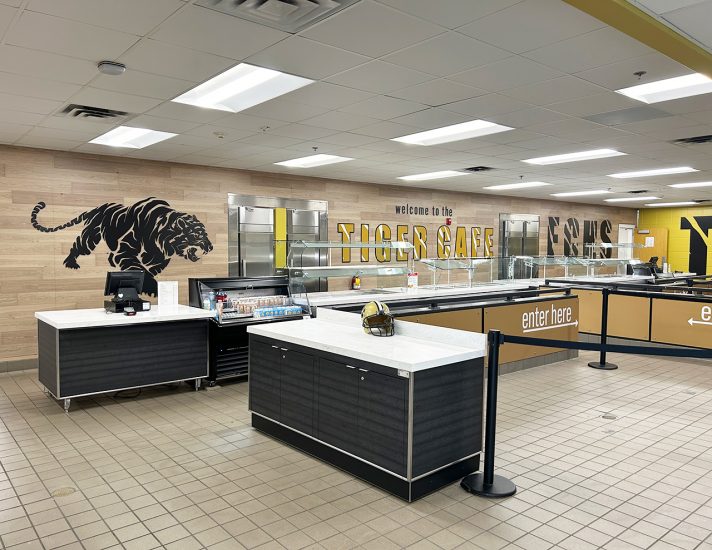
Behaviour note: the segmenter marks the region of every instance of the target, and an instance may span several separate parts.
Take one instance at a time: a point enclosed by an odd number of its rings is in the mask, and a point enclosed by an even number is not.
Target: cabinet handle
[[[280,347],[281,351],[288,351],[288,349],[286,348],[281,348]]]
[[[359,368],[358,370],[361,372],[365,373],[369,372],[369,371],[365,369]]]
[[[351,369],[356,369],[356,367],[350,365],[346,365],[345,364],[346,368]]]
[[[279,349],[279,347],[275,345],[270,346],[275,349]]]

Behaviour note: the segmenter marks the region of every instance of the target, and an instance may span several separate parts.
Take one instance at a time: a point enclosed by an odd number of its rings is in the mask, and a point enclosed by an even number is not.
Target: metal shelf
[[[337,266],[319,266],[309,267],[289,268],[289,274],[290,278],[309,278],[334,277],[360,275],[381,275],[385,276],[392,275],[407,275],[409,271],[408,266],[368,265],[359,265],[355,266],[345,265],[339,265]]]
[[[461,269],[472,270],[476,270],[480,265],[487,264],[493,261],[493,258],[467,258],[429,259],[425,258],[417,261],[427,266],[431,269],[438,270],[445,270],[447,271]]]
[[[411,250],[415,248],[412,243],[405,241],[360,242],[349,242],[345,243],[338,241],[292,241],[291,247],[297,249],[322,249],[326,248],[333,249],[354,249],[358,248],[375,249],[384,249]]]

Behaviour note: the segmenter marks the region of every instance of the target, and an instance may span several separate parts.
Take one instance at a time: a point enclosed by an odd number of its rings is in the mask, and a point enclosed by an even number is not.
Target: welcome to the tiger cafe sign
[[[361,242],[408,241],[414,245],[413,253],[416,260],[433,256],[427,252],[429,240],[435,235],[435,256],[442,259],[453,257],[490,257],[494,255],[494,228],[482,226],[464,226],[443,224],[436,227],[432,224],[420,223],[381,223],[375,224],[363,223],[359,224],[345,221],[336,223],[336,229],[342,243]],[[394,213],[398,216],[410,216],[452,218],[454,210],[446,205],[414,205],[406,203],[394,205]],[[386,248],[360,248],[360,262],[370,262],[372,251],[377,262],[408,261],[408,251]],[[342,252],[341,263],[352,263],[352,249],[344,248]]]

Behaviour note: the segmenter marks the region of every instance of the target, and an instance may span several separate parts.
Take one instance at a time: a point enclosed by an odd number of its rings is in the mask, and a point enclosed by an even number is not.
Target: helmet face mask
[[[364,306],[361,313],[362,321],[362,326],[365,332],[377,336],[394,336],[394,318],[390,313],[387,306],[378,302],[370,302]]]

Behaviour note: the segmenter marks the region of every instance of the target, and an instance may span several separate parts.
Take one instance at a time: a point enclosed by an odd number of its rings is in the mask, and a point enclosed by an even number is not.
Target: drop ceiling
[[[362,0],[294,35],[180,0],[0,0],[0,143],[15,145],[398,185],[414,186],[396,178],[413,174],[487,166],[494,170],[454,178],[417,182],[418,187],[489,193],[482,187],[521,181],[546,181],[554,186],[516,191],[516,196],[549,197],[549,193],[608,188],[619,194],[643,189],[668,201],[706,198],[707,189],[671,189],[667,184],[712,180],[712,144],[676,145],[673,140],[712,133],[712,94],[659,103],[650,108],[613,91],[639,83],[635,71],[646,71],[640,83],[688,74],[693,71],[559,0]],[[235,114],[174,103],[170,100],[241,61],[314,79],[314,84]],[[392,138],[479,118],[516,128],[508,132],[428,147],[393,142]],[[138,150],[106,147],[87,142],[121,124],[179,134],[175,138]],[[617,148],[628,156],[546,166],[527,165],[521,160],[599,148]],[[129,112],[130,116],[109,123],[57,116],[70,103]],[[278,166],[273,163],[312,154],[317,153],[350,157],[353,161],[302,170]],[[698,173],[617,181],[606,174],[689,164]],[[712,2],[675,1],[680,10],[695,9],[695,21],[712,21]],[[96,62],[105,59],[126,63],[127,72],[118,78],[97,73]],[[602,203],[604,197],[582,197],[583,202]],[[653,10],[655,0],[640,0]]]

